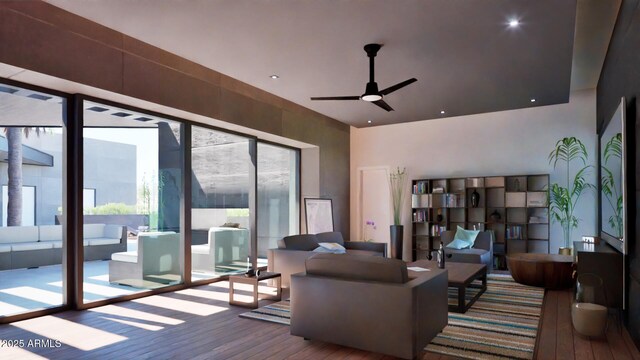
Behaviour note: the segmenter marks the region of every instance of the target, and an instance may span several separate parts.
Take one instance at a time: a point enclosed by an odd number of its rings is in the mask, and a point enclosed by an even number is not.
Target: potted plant
[[[392,258],[402,259],[403,231],[403,226],[401,223],[401,217],[404,201],[406,181],[406,168],[400,169],[399,167],[389,175],[389,182],[392,201],[393,213],[393,225],[390,226],[390,253]]]
[[[554,149],[549,155],[549,164],[553,163],[554,169],[558,167],[559,162],[563,164],[566,168],[566,186],[556,183],[552,184],[549,192],[550,208],[551,216],[553,220],[560,223],[563,229],[564,245],[559,252],[562,254],[571,254],[572,245],[571,236],[572,229],[577,228],[580,219],[574,215],[574,211],[578,202],[584,191],[594,187],[585,178],[590,167],[587,163],[588,157],[586,148],[582,142],[575,137],[565,137],[557,142]],[[571,166],[572,162],[580,162],[582,166],[571,179]]]

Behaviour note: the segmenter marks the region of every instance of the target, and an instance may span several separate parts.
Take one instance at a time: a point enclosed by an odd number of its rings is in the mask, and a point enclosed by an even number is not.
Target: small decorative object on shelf
[[[442,222],[444,218],[443,217],[442,213],[442,209],[438,208],[436,217],[436,221],[438,222]]]
[[[517,192],[521,191],[520,188],[520,182],[518,178],[516,178],[514,182],[515,187],[515,191]]]
[[[475,188],[473,192],[471,195],[471,204],[473,208],[477,208],[479,204],[480,200],[480,195]]]
[[[496,210],[494,210],[490,215],[491,220],[496,223],[501,221],[501,214]]]

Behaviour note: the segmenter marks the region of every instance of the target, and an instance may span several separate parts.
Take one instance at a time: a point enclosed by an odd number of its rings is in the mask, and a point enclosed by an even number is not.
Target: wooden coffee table
[[[446,262],[445,268],[448,273],[448,286],[457,289],[457,305],[449,305],[449,311],[462,313],[466,312],[485,291],[487,287],[487,272],[486,265],[482,264],[461,263],[451,262]],[[437,269],[437,261],[419,260],[406,265],[409,267],[418,267],[432,269]],[[471,288],[480,289],[467,303],[466,298],[466,292],[467,288]],[[410,277],[418,277],[425,272],[417,272],[409,270]],[[476,280],[480,280],[482,284],[472,284]]]
[[[259,295],[258,288],[259,282],[271,279],[275,279],[277,292],[276,295],[269,295],[263,294],[262,299],[277,300],[281,300],[281,274],[274,272],[260,272],[259,276],[253,276],[249,277],[244,275],[233,275],[229,276],[229,304],[234,305],[252,308],[257,308],[258,306]],[[239,283],[248,284],[253,286],[253,302],[248,303],[236,301],[234,298],[234,291],[235,293],[234,284]]]

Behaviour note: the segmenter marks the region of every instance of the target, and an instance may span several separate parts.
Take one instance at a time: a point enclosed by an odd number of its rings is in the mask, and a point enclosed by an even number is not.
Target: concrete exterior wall
[[[137,199],[136,170],[136,151],[135,146],[131,145],[85,138],[85,188],[91,188],[96,189],[96,205],[100,205],[110,202],[120,202],[135,206]],[[24,144],[54,156],[53,167],[27,165],[23,165],[23,186],[36,186],[36,225],[55,225],[55,215],[59,214],[58,210],[62,204],[62,134],[48,132],[37,137],[33,135],[24,140]],[[0,185],[7,185],[7,164],[0,161]],[[2,216],[3,207],[0,207],[0,216]]]
[[[336,229],[346,234],[349,230],[349,155],[350,127],[342,123],[212,70],[43,2],[37,1],[17,2],[0,2],[0,62],[9,65],[161,105],[317,146],[319,150],[319,172],[311,172],[319,175],[319,191],[316,195],[333,199]]]

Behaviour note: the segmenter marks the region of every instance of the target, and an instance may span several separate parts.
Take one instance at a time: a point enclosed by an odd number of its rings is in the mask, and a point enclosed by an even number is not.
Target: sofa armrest
[[[383,257],[387,257],[386,256],[387,245],[385,243],[371,242],[367,242],[357,241],[359,242],[351,241],[345,241],[343,246],[347,249],[356,250],[361,250],[372,251],[381,253]]]
[[[268,271],[273,272],[277,272],[281,274],[282,287],[289,287],[291,274],[301,272],[305,272],[305,260],[313,255],[318,253],[311,251],[279,249],[270,249],[267,251],[268,263]]]

